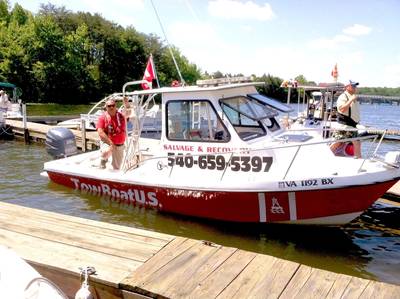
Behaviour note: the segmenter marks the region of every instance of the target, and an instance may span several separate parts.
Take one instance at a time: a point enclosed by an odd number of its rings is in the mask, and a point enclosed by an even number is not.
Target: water
[[[400,285],[400,208],[378,202],[359,218],[351,223],[341,228],[303,227],[284,225],[248,225],[216,222],[164,214],[141,208],[121,205],[117,202],[78,192],[55,184],[40,176],[44,162],[51,159],[43,145],[34,144],[26,145],[18,141],[0,141],[0,156],[2,160],[0,167],[0,200],[12,203],[54,212],[145,229],[180,236],[203,240],[208,240],[219,244],[270,255],[327,270],[396,284]],[[362,122],[377,128],[386,128],[399,129],[400,106],[370,105],[361,105]],[[383,145],[382,151],[400,149],[400,143],[388,142]]]

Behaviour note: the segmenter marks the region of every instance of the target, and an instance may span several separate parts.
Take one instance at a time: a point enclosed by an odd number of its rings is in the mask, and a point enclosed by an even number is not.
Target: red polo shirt
[[[107,111],[99,117],[96,125],[96,129],[102,128],[111,140],[113,144],[119,145],[124,143],[126,138],[126,123],[125,118],[120,112],[116,112],[115,116],[111,116]]]

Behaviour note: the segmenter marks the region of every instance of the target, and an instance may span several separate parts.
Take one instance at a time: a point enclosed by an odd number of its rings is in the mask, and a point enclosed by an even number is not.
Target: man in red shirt
[[[117,111],[116,104],[114,99],[110,99],[106,101],[106,111],[99,118],[96,126],[101,142],[100,148],[101,152],[101,159],[100,168],[105,168],[109,157],[112,156],[112,165],[113,169],[120,169],[124,156],[125,142],[127,134],[126,133],[126,118],[122,113]],[[128,99],[124,99],[125,108],[129,108],[127,106]]]

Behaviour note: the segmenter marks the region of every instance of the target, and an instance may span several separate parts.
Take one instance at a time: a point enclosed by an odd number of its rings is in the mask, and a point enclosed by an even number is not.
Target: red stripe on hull
[[[124,202],[156,209],[167,212],[191,216],[227,221],[244,222],[260,222],[263,212],[267,222],[291,221],[290,215],[289,192],[265,192],[265,204],[260,205],[259,192],[236,192],[185,190],[181,189],[135,185],[73,176],[48,171],[49,178],[56,183],[88,193],[119,198]],[[297,216],[295,220],[303,220],[365,211],[369,207],[393,185],[398,181],[396,179],[391,181],[363,186],[355,186],[343,188],[301,191],[295,192],[295,210],[291,213]]]

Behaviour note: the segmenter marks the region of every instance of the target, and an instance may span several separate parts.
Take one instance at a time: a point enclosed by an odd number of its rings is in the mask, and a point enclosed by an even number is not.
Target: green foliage
[[[243,74],[224,74],[219,71],[210,74],[206,72],[202,75],[200,69],[186,58],[177,47],[168,48],[158,36],[139,33],[132,27],[125,28],[106,20],[100,15],[81,12],[74,13],[62,6],[58,7],[51,4],[42,4],[38,13],[34,15],[16,3],[11,10],[9,0],[0,0],[0,80],[13,83],[22,88],[24,101],[33,102],[49,102],[65,104],[83,104],[96,101],[108,94],[119,91],[127,81],[140,80],[143,76],[148,57],[152,54],[159,81],[161,86],[170,86],[174,80],[181,80],[170,53],[172,51],[183,78],[188,85],[193,84],[199,79],[241,76]],[[286,102],[288,89],[280,87],[283,79],[265,74],[255,80],[265,82],[265,86],[259,87],[259,91],[271,97]],[[360,93],[371,94],[400,96],[400,88],[360,88]],[[303,75],[298,75],[295,79],[301,84],[316,84],[308,81]],[[291,90],[291,101],[297,101],[297,90]]]
[[[376,87],[363,87],[359,88],[359,94],[372,95],[391,96],[400,97],[400,87],[396,88]]]
[[[156,36],[139,33],[132,27],[125,28],[104,19],[101,15],[80,12],[76,13],[69,11],[64,7],[58,7],[51,4],[41,5],[39,12],[34,16],[17,4],[10,12],[8,1],[0,0],[0,80],[11,82],[21,87],[24,92],[23,100],[31,102],[49,102],[67,104],[83,104],[96,101],[108,94],[119,91],[127,81],[140,80],[143,76],[148,57],[152,53],[161,86],[170,85],[173,80],[180,80],[169,51]],[[178,49],[172,48],[184,80],[190,84],[195,82],[201,75],[200,70],[183,56]]]

